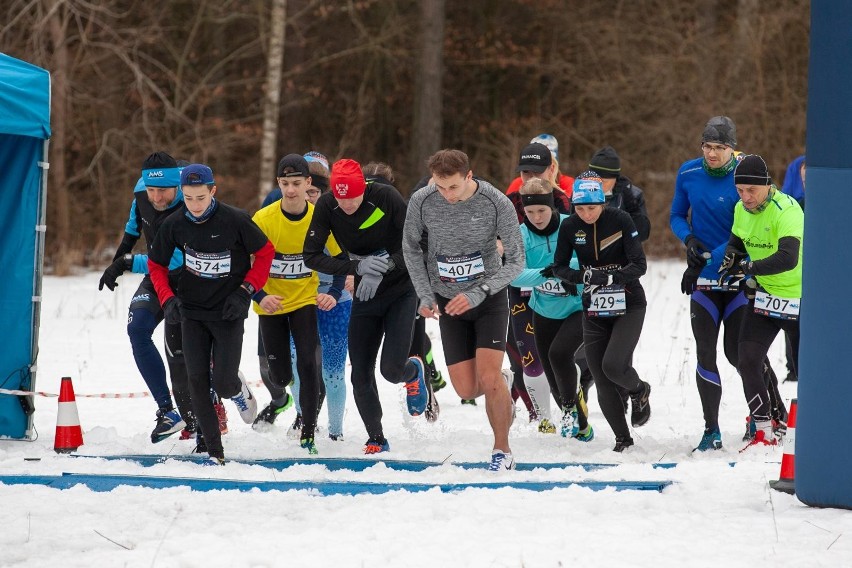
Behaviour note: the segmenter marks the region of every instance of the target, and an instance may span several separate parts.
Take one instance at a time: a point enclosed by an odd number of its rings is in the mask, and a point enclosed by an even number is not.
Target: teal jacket
[[[529,229],[525,224],[521,224],[520,229],[526,253],[526,263],[525,268],[511,284],[520,288],[532,288],[529,304],[533,311],[542,316],[552,319],[564,319],[573,313],[582,310],[582,302],[579,294],[582,289],[581,285],[576,285],[578,296],[564,295],[563,285],[558,278],[546,279],[539,272],[553,262],[559,231],[559,225],[552,234],[546,235],[537,234]],[[570,261],[570,266],[575,269],[580,270],[576,255]],[[569,216],[560,214],[560,225]]]

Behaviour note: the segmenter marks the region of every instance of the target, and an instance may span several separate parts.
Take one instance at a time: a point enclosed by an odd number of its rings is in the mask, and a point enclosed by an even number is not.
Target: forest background
[[[425,159],[440,147],[460,148],[471,156],[474,173],[505,189],[513,178],[520,150],[534,136],[545,131],[558,137],[561,172],[576,176],[600,146],[613,145],[622,159],[622,172],[644,190],[653,230],[645,251],[654,257],[681,255],[682,247],[668,229],[668,214],[678,165],[700,155],[700,132],[710,116],[727,114],[737,123],[739,151],[763,154],[779,186],[788,162],[804,152],[810,3],[805,0],[721,0],[710,2],[683,0],[196,0],[153,2],[146,0],[6,0],[0,8],[0,51],[50,70],[53,79],[46,262],[48,273],[66,274],[76,267],[97,267],[109,261],[122,233],[142,161],[153,150],[166,150],[178,159],[208,163],[214,170],[221,199],[253,212],[274,182],[276,160],[286,153],[318,150],[329,157],[386,162],[396,170],[396,186],[406,195],[425,171]]]

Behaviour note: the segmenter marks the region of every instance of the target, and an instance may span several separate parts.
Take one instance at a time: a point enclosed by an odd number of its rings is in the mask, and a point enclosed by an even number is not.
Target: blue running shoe
[[[718,428],[714,429],[705,429],[701,440],[698,445],[693,451],[700,451],[702,452],[710,450],[718,450],[722,448],[721,434]]]
[[[578,413],[576,405],[574,405],[565,409],[560,422],[560,432],[562,437],[576,437],[579,432]]]
[[[300,443],[301,448],[306,449],[309,455],[317,455],[318,453],[314,440],[314,438],[301,438]]]
[[[425,369],[422,361],[418,356],[409,357],[409,361],[412,362],[417,370],[417,374],[415,378],[404,384],[407,391],[407,405],[409,414],[413,416],[420,416],[426,409],[428,398],[428,394],[425,382]]]
[[[492,452],[492,456],[489,468],[489,472],[496,472],[507,471],[515,469],[515,462],[511,453],[504,452],[499,450],[495,450]]]
[[[385,452],[389,451],[389,442],[382,436],[378,436],[369,439],[365,445],[364,450],[364,454],[373,454]]]
[[[206,466],[223,466],[227,463],[224,457],[214,456],[210,456],[200,464]]]
[[[573,437],[582,442],[591,442],[594,438],[594,432],[593,428],[590,423],[585,430],[581,430]]]
[[[157,424],[151,434],[151,439],[152,443],[157,443],[182,430],[187,425],[175,409],[160,408],[156,414],[156,420]]]

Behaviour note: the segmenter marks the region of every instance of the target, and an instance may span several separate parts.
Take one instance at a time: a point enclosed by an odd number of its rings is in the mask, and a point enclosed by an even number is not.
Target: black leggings
[[[798,371],[799,320],[782,320],[754,313],[752,303],[750,303],[745,315],[739,339],[739,371],[743,381],[746,399],[750,411],[755,420],[762,421],[777,417],[773,408],[774,397],[765,380],[766,370],[764,362],[770,347],[779,331],[783,330],[787,333],[791,344],[794,370]]]
[[[641,387],[641,381],[636,371],[631,365],[632,355],[640,337],[645,315],[645,307],[629,309],[624,315],[616,317],[583,317],[583,333],[587,363],[595,379],[598,390],[598,400],[605,417],[617,437],[629,437],[630,433],[625,416],[625,407],[617,387],[622,387],[631,393],[637,393]]]
[[[286,314],[270,315],[261,315],[258,320],[269,367],[269,380],[280,392],[293,381],[290,342],[291,334],[296,350],[296,364],[299,375],[299,399],[303,421],[302,438],[313,438],[316,425],[319,402],[319,370],[320,352],[318,335],[317,310],[316,305],[308,305]]]
[[[582,311],[578,311],[563,319],[551,319],[534,312],[533,319],[533,326],[535,330],[535,341],[552,394],[559,407],[563,410],[577,404],[578,379],[575,363],[574,354],[583,342],[583,332]],[[577,405],[580,428],[585,429],[587,425],[587,417],[581,406]]]
[[[411,345],[414,322],[418,301],[415,291],[412,287],[406,289],[400,294],[381,294],[366,302],[358,301],[353,302],[349,326],[349,356],[352,367],[351,378],[356,406],[370,438],[382,437],[382,409],[378,394],[375,373],[376,360],[383,340],[380,368],[381,373],[388,382],[398,384],[410,381],[417,375],[417,367],[407,359]]]
[[[245,320],[241,319],[234,321],[207,321],[184,319],[182,323],[182,339],[192,404],[196,417],[210,455],[223,457],[223,449],[217,416],[210,396],[211,378],[213,388],[221,398],[232,398],[241,392],[241,382],[238,376],[242,347]],[[214,363],[211,374],[211,359]]]

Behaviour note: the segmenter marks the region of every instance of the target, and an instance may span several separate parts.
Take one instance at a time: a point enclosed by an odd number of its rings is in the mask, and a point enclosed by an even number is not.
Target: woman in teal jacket
[[[562,411],[561,433],[564,438],[570,436],[586,442],[591,441],[594,435],[592,427],[588,423],[588,413],[581,391],[578,398],[578,373],[573,356],[583,341],[582,316],[582,303],[578,293],[579,285],[566,285],[548,270],[553,261],[560,224],[567,217],[555,211],[552,187],[546,180],[532,178],[519,189],[526,216],[520,228],[526,253],[526,269],[512,282],[512,286],[533,288],[528,306],[532,309],[536,346],[553,396]],[[580,269],[575,256],[571,262],[572,267]]]

